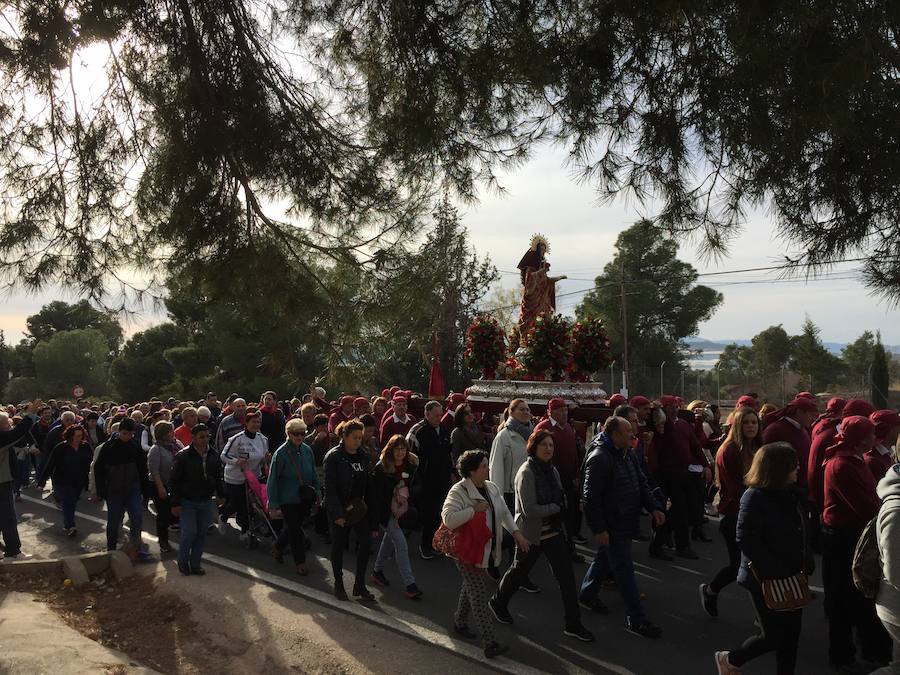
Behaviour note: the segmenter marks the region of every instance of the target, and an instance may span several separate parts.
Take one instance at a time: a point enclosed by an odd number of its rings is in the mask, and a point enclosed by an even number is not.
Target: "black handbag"
[[[289,459],[296,473],[300,483],[299,492],[300,505],[303,510],[309,511],[316,504],[318,495],[313,487],[305,483],[303,479],[302,474],[294,456],[291,452],[287,452]]]
[[[361,498],[357,497],[352,499],[344,508],[344,515],[347,527],[353,527],[362,521],[368,515],[368,508],[366,502]]]

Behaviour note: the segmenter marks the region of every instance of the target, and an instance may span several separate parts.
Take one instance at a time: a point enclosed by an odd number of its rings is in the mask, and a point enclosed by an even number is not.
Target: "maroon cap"
[[[351,396],[342,396],[339,402],[339,406],[342,408],[346,406],[354,404],[354,398]]]
[[[866,417],[858,415],[854,415],[843,419],[840,433],[834,438],[835,444],[825,449],[825,458],[829,459],[839,452],[848,452],[854,450],[870,434],[875,433],[875,424]]]
[[[897,411],[889,409],[883,409],[875,412],[870,415],[869,419],[875,426],[876,439],[882,440],[888,437],[893,429],[900,426],[900,415]]]
[[[660,402],[663,407],[670,407],[679,405],[679,398],[675,396],[671,395],[665,395],[661,397]]]
[[[797,411],[818,412],[818,406],[816,400],[804,397],[798,395],[789,403],[787,407]]]
[[[826,411],[834,413],[838,413],[842,412],[847,403],[846,399],[839,397],[832,397],[828,402],[826,406]]]
[[[611,396],[608,401],[609,406],[614,408],[620,405],[627,403],[627,400],[622,394],[618,393]]]
[[[861,416],[868,417],[874,413],[875,409],[873,405],[864,399],[850,399],[847,402],[842,411],[842,417],[845,418],[853,416]]]
[[[743,395],[738,399],[736,407],[739,408],[744,407],[748,407],[757,410],[759,406],[758,400],[748,395]]]
[[[630,405],[633,407],[641,407],[646,406],[651,404],[651,401],[646,397],[639,395],[637,395],[631,398]]]
[[[560,397],[554,397],[548,401],[548,411],[552,412],[553,411],[560,408],[567,407],[566,401]]]

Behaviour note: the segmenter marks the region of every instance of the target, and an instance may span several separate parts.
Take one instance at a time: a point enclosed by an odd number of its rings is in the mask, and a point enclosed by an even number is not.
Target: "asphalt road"
[[[744,591],[735,584],[719,595],[720,618],[711,620],[699,606],[698,585],[711,578],[727,559],[724,543],[719,539],[715,521],[707,526],[714,542],[694,545],[702,559],[694,561],[659,562],[648,557],[645,542],[633,544],[639,587],[647,595],[646,606],[650,618],[664,629],[662,639],[650,640],[633,635],[624,629],[623,601],[615,590],[603,591],[601,597],[612,610],[605,616],[584,613],[583,622],[597,636],[597,642],[588,644],[563,636],[562,603],[548,565],[543,561],[536,566],[531,578],[544,590],[537,594],[518,593],[509,605],[515,621],[513,626],[496,625],[498,638],[512,647],[503,659],[551,673],[616,673],[623,674],[714,673],[713,651],[737,646],[755,631],[753,609]],[[371,587],[378,600],[375,610],[436,631],[446,631],[450,625],[459,589],[458,573],[449,559],[423,560],[415,553],[412,567],[425,597],[416,601],[405,598],[397,570],[391,565],[385,570],[392,587],[383,590]],[[265,541],[258,550],[248,550],[239,542],[236,528],[225,536],[210,535],[206,551],[330,594],[331,576],[327,545],[311,533],[312,549],[306,560],[311,572],[305,579],[295,575],[289,552],[283,566],[275,562]],[[62,555],[101,549],[106,545],[103,525],[78,516],[79,540],[69,540],[61,533],[62,514],[49,502],[37,504],[27,499],[16,506],[24,525],[39,529],[41,541],[54,545],[56,554]],[[817,600],[805,611],[798,670],[801,675],[827,673],[827,630],[820,591]],[[774,657],[769,655],[744,666],[743,672],[750,675],[774,672]],[[103,508],[82,498],[78,506],[79,513],[105,519]],[[154,533],[153,516],[145,512],[144,531]],[[354,569],[354,555],[347,551],[344,570]],[[578,583],[588,566],[579,564],[574,567]],[[820,588],[821,580],[817,573],[810,582]],[[36,490],[25,490],[30,498],[39,497]],[[156,556],[159,550],[151,542],[150,551]],[[175,546],[179,538],[175,532],[171,539]],[[348,591],[353,579],[346,575]]]

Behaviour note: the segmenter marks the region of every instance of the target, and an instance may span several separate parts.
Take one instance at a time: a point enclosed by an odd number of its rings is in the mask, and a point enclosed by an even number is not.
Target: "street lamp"
[[[663,361],[660,366],[660,399],[664,394],[664,386],[663,379],[664,367],[667,362]]]

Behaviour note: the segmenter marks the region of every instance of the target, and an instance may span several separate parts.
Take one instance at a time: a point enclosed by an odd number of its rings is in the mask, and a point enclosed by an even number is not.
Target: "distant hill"
[[[685,341],[692,350],[702,350],[704,359],[707,360],[715,354],[716,359],[726,346],[733,343],[742,346],[751,346],[751,340],[747,339],[709,339],[701,337],[689,338]],[[842,350],[848,343],[824,341],[823,344],[829,351],[839,357]],[[895,354],[900,354],[900,345],[885,345],[887,350]]]

